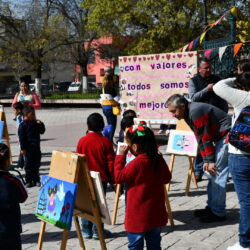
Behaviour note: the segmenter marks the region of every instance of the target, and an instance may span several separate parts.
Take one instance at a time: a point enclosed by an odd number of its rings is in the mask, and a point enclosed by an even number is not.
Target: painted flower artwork
[[[59,179],[53,178],[49,176],[42,176],[42,180],[36,210],[36,216],[43,220],[51,223],[60,228],[70,230],[71,226],[74,207],[77,189],[77,184],[67,182]]]

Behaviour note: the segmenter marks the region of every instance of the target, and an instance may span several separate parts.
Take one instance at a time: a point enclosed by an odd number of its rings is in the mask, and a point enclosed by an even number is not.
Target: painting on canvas
[[[71,226],[74,207],[77,189],[77,184],[72,183],[68,182],[48,176],[44,175],[42,178],[38,199],[36,210],[36,216],[45,221],[49,222],[54,225],[60,228],[70,230]]]
[[[194,134],[192,131],[172,130],[170,132],[167,149],[167,152],[170,153],[182,155],[195,156],[197,155],[197,149],[198,147],[196,139]]]

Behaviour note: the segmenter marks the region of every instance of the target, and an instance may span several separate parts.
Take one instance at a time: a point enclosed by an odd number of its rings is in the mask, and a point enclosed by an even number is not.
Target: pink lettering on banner
[[[135,64],[137,65],[131,65],[121,66],[120,69],[121,72],[137,72],[141,70],[141,65],[139,64]]]
[[[141,117],[142,115],[152,117],[156,116],[160,116],[158,115],[163,116],[172,117],[172,113],[167,112],[163,113],[159,113],[158,111],[157,113],[151,112],[153,113],[139,111]]]
[[[157,78],[186,78],[187,76],[187,74],[177,74],[173,75],[157,75]],[[126,76],[127,79],[139,79],[137,80],[144,79],[155,79],[155,76],[151,75],[138,76],[132,75],[130,76]]]
[[[136,98],[139,99],[144,99],[151,98],[162,97],[166,97],[166,98],[171,96],[173,94],[149,94],[147,95],[141,95]]]

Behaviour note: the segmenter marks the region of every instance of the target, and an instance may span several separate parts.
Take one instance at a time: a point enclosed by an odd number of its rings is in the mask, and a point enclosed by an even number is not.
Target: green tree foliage
[[[0,2],[0,46],[1,48],[0,53],[1,61],[2,61],[12,66],[12,68],[23,74],[28,71],[32,71],[36,72],[36,77],[41,79],[42,69],[49,61],[58,56],[57,48],[64,44],[63,40],[66,34],[66,27],[63,25],[61,16],[56,16],[53,12],[50,1],[39,1],[33,0],[24,4],[20,3],[15,5],[10,2]]]
[[[111,33],[133,37],[133,41],[128,45],[127,54],[141,54],[165,52],[171,52],[181,47],[190,42],[202,33],[204,27],[203,18],[203,1],[187,0],[160,0],[156,1],[152,0],[118,0],[114,1],[106,0],[86,0],[82,2],[83,8],[89,11],[88,26],[93,30],[97,32],[101,35]],[[221,0],[213,1],[207,0],[208,23],[216,21],[220,16],[231,8],[232,0]],[[239,8],[244,16],[249,15],[249,11],[245,9],[247,2],[249,7],[249,0],[236,1]],[[221,30],[221,34],[226,31]]]

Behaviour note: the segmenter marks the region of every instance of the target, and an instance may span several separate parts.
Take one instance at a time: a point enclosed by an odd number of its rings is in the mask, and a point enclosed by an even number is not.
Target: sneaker
[[[86,239],[91,239],[92,238],[92,234],[90,233],[84,233],[86,232],[82,233],[83,238]]]
[[[206,216],[200,217],[200,222],[206,223],[221,222],[222,222],[226,220],[226,216],[218,216],[210,211],[210,212],[211,213]]]
[[[207,206],[206,205],[205,209],[198,209],[194,211],[194,216],[197,217],[201,217],[209,215],[211,213],[212,213],[210,208]]]
[[[109,238],[110,237],[112,233],[109,231],[105,229],[104,230],[104,238]],[[93,235],[93,239],[99,240],[99,234],[98,233],[94,233]]]
[[[28,188],[30,188],[34,186],[32,182],[27,182],[29,183],[26,183],[25,187]]]
[[[242,250],[244,249],[247,250],[245,249],[250,250],[250,247],[245,247],[247,248],[242,247],[238,241],[237,243],[236,243],[232,246],[230,246],[226,249],[229,250]]]
[[[202,176],[200,175],[195,175],[196,182],[201,182],[202,180]]]

